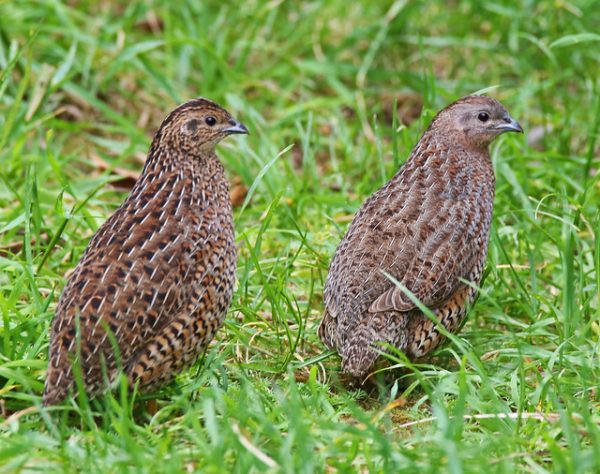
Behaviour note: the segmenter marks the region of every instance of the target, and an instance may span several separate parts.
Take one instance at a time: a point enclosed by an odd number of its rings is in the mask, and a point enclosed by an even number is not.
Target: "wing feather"
[[[148,183],[124,202],[120,210],[111,216],[98,231],[90,242],[84,256],[66,285],[57,307],[51,337],[49,379],[57,380],[63,371],[65,379],[70,378],[70,360],[75,352],[76,326],[81,330],[79,353],[86,384],[92,388],[100,383],[101,365],[105,363],[108,376],[116,367],[115,353],[109,332],[118,345],[122,366],[142,347],[148,339],[157,334],[177,315],[189,295],[182,294],[186,277],[192,279],[195,273],[193,253],[202,242],[191,242],[186,236],[192,223],[182,218],[185,207],[191,204],[183,191],[185,184],[174,176]],[[152,200],[153,206],[144,205]]]
[[[402,286],[407,289],[426,306],[433,309],[442,304],[454,293],[477,265],[481,257],[481,253],[487,251],[487,242],[482,244],[480,215],[476,212],[477,207],[465,202],[456,201],[443,211],[443,221],[422,227],[421,237],[424,243],[419,247],[406,272],[398,277],[401,286],[397,286],[390,280],[388,288],[375,299],[369,308],[370,312],[396,311],[405,312],[413,310],[416,306],[402,288]]]

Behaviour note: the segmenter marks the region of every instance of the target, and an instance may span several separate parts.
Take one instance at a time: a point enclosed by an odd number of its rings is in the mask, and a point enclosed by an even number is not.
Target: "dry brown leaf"
[[[22,249],[23,245],[23,241],[17,241],[15,242],[11,242],[0,246],[0,256],[8,257],[9,256],[18,254]],[[48,235],[49,234],[45,233],[40,234],[42,242],[47,243],[48,241]],[[30,240],[32,248],[36,242],[35,237]]]
[[[149,10],[146,15],[145,19],[140,22],[136,24],[136,27],[147,33],[152,33],[156,35],[160,35],[164,28],[164,23],[162,18],[158,17],[153,10]]]
[[[248,192],[248,189],[238,176],[232,180],[231,185],[231,202],[234,207],[240,207],[244,202]]]
[[[99,171],[103,172],[110,170],[111,174],[118,176],[120,178],[110,182],[110,185],[118,189],[131,190],[141,173],[139,172],[118,167],[112,168],[109,164],[96,154],[91,154],[91,160]]]

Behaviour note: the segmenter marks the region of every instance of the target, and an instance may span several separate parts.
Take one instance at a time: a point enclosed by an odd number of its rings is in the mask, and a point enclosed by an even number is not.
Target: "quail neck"
[[[61,402],[74,388],[74,367],[80,371],[86,392],[93,396],[113,386],[120,368],[131,384],[147,392],[167,383],[180,371],[194,363],[221,326],[232,298],[236,269],[236,250],[228,182],[223,168],[215,153],[215,145],[230,134],[248,133],[247,129],[220,106],[206,99],[195,99],[177,108],[164,120],[152,143],[144,169],[125,202],[97,231],[68,281],[59,300],[51,330],[49,360],[43,403],[47,405]]]

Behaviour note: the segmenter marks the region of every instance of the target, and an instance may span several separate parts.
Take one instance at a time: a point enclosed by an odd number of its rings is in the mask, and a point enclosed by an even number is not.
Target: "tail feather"
[[[381,352],[382,348],[381,343],[386,343],[403,349],[406,336],[406,316],[397,312],[391,312],[372,313],[367,315],[353,328],[352,332],[346,335],[345,343],[341,349],[342,363],[342,370],[358,378],[362,378],[366,376],[375,363]]]
[[[47,372],[42,402],[44,406],[56,405],[61,403],[67,398],[69,391],[73,385],[72,380],[71,370],[64,371],[50,365],[49,366]]]
[[[335,318],[331,316],[328,310],[325,310],[321,323],[318,329],[318,335],[322,342],[326,345],[328,349],[333,350],[337,350],[337,322]]]

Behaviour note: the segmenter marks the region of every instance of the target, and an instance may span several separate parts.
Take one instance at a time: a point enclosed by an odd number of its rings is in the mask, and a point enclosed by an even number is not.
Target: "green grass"
[[[59,2],[0,1],[0,440],[0,473],[9,472],[502,472],[600,472],[600,309],[597,295],[600,282],[600,35],[600,7],[596,0],[572,2],[460,1],[456,2],[220,1],[143,2]],[[175,105],[200,94],[224,104],[252,130],[250,137],[226,142],[218,150],[229,173],[251,189],[246,204],[235,209],[240,252],[237,290],[226,324],[203,361],[158,394],[158,411],[153,416],[125,390],[87,404],[68,403],[53,411],[40,409],[50,324],[67,271],[75,266],[92,234],[126,196],[117,168],[139,171],[154,130]],[[489,87],[526,129],[525,136],[504,136],[492,147],[498,190],[486,277],[478,300],[461,332],[426,364],[413,366],[396,355],[394,377],[373,392],[351,390],[340,381],[338,356],[326,352],[316,336],[328,263],[354,212],[364,199],[397,171],[435,112],[458,97]]]

